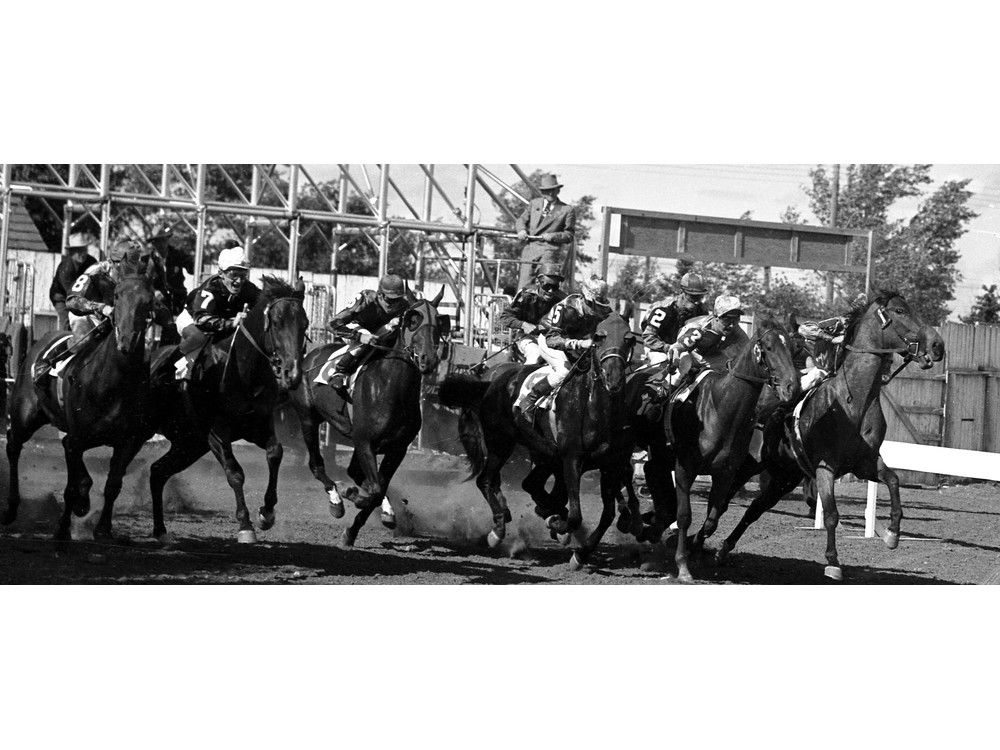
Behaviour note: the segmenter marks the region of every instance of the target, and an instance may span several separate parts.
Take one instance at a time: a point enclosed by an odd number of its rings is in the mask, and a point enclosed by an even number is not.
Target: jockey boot
[[[532,386],[523,403],[519,409],[515,408],[516,416],[519,419],[527,422],[529,426],[533,423],[535,410],[539,401],[553,392],[554,388],[549,382],[547,378],[543,378]]]
[[[54,358],[50,359],[46,357],[41,357],[35,364],[33,368],[33,382],[38,386],[44,385],[45,379],[48,376],[58,360]]]
[[[338,360],[335,366],[334,371],[330,379],[329,384],[344,401],[350,401],[348,393],[348,386],[350,378],[356,368],[358,358],[352,351],[348,351]]]
[[[655,421],[659,419],[662,412],[661,406],[667,397],[668,391],[665,382],[669,374],[666,369],[650,378],[644,386],[637,414]]]

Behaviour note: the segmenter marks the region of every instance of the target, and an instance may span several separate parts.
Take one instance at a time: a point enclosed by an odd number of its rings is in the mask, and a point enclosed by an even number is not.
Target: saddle
[[[337,362],[349,351],[353,344],[348,344],[334,350],[323,365],[321,366],[317,375],[314,379],[314,383],[328,386],[331,379],[334,373]],[[352,400],[357,380],[360,375],[374,355],[374,351],[367,354],[351,375],[347,383],[347,390],[348,398]]]

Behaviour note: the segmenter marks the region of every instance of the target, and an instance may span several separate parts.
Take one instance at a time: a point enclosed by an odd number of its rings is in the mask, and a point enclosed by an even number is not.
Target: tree
[[[869,164],[847,166],[839,197],[838,226],[874,230],[872,286],[896,289],[904,295],[925,322],[933,325],[940,324],[947,317],[955,286],[960,277],[956,267],[959,256],[954,244],[967,230],[968,223],[978,215],[967,204],[973,193],[968,190],[969,180],[945,182],[919,204],[917,211],[910,219],[889,220],[890,211],[898,200],[923,195],[922,188],[930,183],[930,164],[900,165]],[[809,172],[813,183],[806,191],[812,211],[821,222],[828,223],[830,209],[831,183],[823,167],[819,166]],[[843,299],[848,299],[863,290],[863,279],[857,274],[840,274],[835,281]],[[855,262],[864,263],[863,250],[855,253]]]
[[[984,284],[982,288],[983,292],[975,298],[969,315],[959,317],[965,323],[1000,324],[1000,296],[997,291],[997,285],[993,284],[988,287]]]
[[[596,196],[584,195],[571,203],[576,213],[576,227],[577,265],[593,262],[594,258],[582,251],[582,247],[590,235],[591,227],[595,219],[593,208]],[[497,205],[498,215],[496,224],[502,228],[513,231],[515,226],[515,218],[525,211],[525,204],[505,191],[497,195],[503,206]],[[494,255],[498,258],[520,259],[522,244],[513,239],[497,239],[494,244]],[[502,268],[499,287],[509,293],[516,291],[519,273],[518,268],[513,264],[507,264]],[[531,188],[521,180],[512,186],[520,195],[528,197],[532,195]],[[536,169],[528,178],[533,183],[537,183],[544,171]],[[571,284],[575,281],[569,280]]]

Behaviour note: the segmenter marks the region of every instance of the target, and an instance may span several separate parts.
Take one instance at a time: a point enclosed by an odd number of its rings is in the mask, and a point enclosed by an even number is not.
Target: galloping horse
[[[359,510],[352,523],[343,533],[341,540],[345,546],[352,546],[372,511],[381,505],[381,521],[389,528],[395,527],[395,514],[385,495],[389,484],[421,426],[420,398],[422,376],[434,372],[439,362],[441,340],[450,331],[450,317],[439,315],[436,309],[443,295],[443,289],[432,300],[416,300],[402,315],[395,342],[386,354],[368,363],[358,375],[352,399],[354,406],[353,420],[347,415],[344,400],[332,387],[313,383],[311,378],[306,378],[302,386],[291,392],[291,401],[299,417],[303,436],[309,455],[309,468],[328,494],[330,513],[338,519],[344,515],[344,498],[352,499]],[[360,489],[352,488],[341,495],[335,482],[327,475],[318,439],[319,425],[326,420],[354,449],[347,473]],[[319,368],[340,345],[328,344],[310,351],[305,360],[306,372],[312,372]],[[380,464],[375,457],[384,454]]]
[[[836,528],[839,520],[834,493],[834,479],[849,473],[870,481],[880,481],[888,486],[891,504],[889,529],[882,536],[890,550],[898,546],[902,511],[897,474],[886,466],[878,453],[887,429],[879,398],[885,369],[896,353],[904,357],[904,365],[917,360],[925,370],[944,357],[944,344],[939,334],[921,320],[899,293],[883,290],[863,309],[849,317],[844,356],[834,376],[820,384],[803,403],[797,425],[792,417],[772,419],[766,427],[761,463],[748,456],[733,485],[736,490],[757,472],[761,472],[760,491],[738,524],[719,549],[717,559],[721,561],[728,555],[747,528],[807,476],[815,476],[818,495],[823,508],[827,540],[825,576],[838,581],[843,577],[836,549]]]
[[[587,469],[600,468],[603,510],[597,527],[574,552],[569,566],[576,570],[587,561],[614,518],[617,491],[624,481],[622,465],[627,466],[627,456],[622,456],[624,416],[624,377],[636,339],[625,320],[614,312],[598,325],[589,353],[583,356],[564,380],[553,408],[554,430],[546,415],[540,416],[541,432],[524,427],[513,415],[513,407],[525,378],[537,368],[533,366],[505,370],[487,383],[465,376],[449,376],[442,384],[440,395],[443,405],[463,409],[460,419],[460,436],[478,486],[490,506],[494,523],[488,538],[493,547],[505,537],[505,525],[511,518],[502,490],[500,472],[518,442],[528,448],[536,467],[531,472],[543,479],[555,468],[558,483],[551,496],[558,497],[564,492],[569,502],[568,516],[532,493],[543,514],[548,509],[547,526],[560,536],[578,530],[582,523],[579,490],[581,474]]]
[[[23,445],[42,426],[49,422],[65,434],[63,441],[68,477],[64,498],[64,509],[56,534],[56,539],[68,539],[70,532],[70,512],[81,518],[89,512],[92,481],[83,460],[84,451],[106,444],[114,448],[104,492],[104,509],[94,533],[106,538],[111,536],[112,507],[121,489],[125,471],[153,430],[148,407],[149,393],[149,365],[145,355],[145,332],[155,312],[156,303],[152,282],[155,268],[149,263],[143,275],[126,275],[116,286],[114,310],[111,320],[100,325],[113,328],[113,335],[107,335],[89,353],[74,356],[65,367],[60,379],[48,378],[44,386],[36,386],[33,380],[33,365],[64,332],[50,333],[33,347],[20,368],[12,396],[7,452],[11,470],[7,510],[2,520],[5,525],[15,521],[20,501],[18,464]]]
[[[266,450],[269,480],[258,516],[263,531],[273,527],[277,500],[277,478],[284,450],[275,435],[274,416],[280,391],[296,389],[302,377],[302,363],[308,320],[302,305],[303,293],[275,277],[264,276],[262,297],[243,319],[229,341],[218,344],[207,360],[202,379],[185,393],[173,378],[172,363],[177,346],[161,347],[153,357],[155,429],[170,440],[171,449],[151,466],[150,482],[154,519],[153,535],[162,541],[166,538],[162,499],[165,482],[211,450],[225,471],[227,480],[235,495],[239,542],[252,543],[257,539],[244,498],[244,471],[233,454],[232,443],[242,438]]]
[[[756,334],[731,365],[727,373],[710,372],[686,401],[677,404],[664,415],[664,432],[673,435],[674,467],[677,498],[678,543],[675,558],[678,568],[678,580],[693,581],[689,568],[686,533],[691,523],[690,489],[697,475],[708,474],[712,477],[707,521],[693,544],[696,548],[714,531],[719,518],[727,508],[735,475],[747,455],[754,425],[755,410],[763,385],[772,382],[783,401],[791,401],[800,394],[799,373],[793,365],[787,333],[770,319],[758,320]]]

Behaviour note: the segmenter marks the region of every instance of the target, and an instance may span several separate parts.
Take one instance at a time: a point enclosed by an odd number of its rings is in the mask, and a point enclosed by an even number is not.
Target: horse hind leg
[[[16,390],[11,402],[10,422],[8,427],[6,451],[10,467],[7,506],[0,522],[4,525],[9,525],[16,520],[21,500],[19,482],[19,460],[24,445],[37,430],[49,421],[38,405],[37,396],[21,397]]]
[[[153,520],[153,536],[165,546],[169,545],[171,541],[165,526],[163,512],[163,490],[169,478],[185,470],[210,450],[203,438],[191,436],[189,440],[180,439],[172,440],[169,451],[152,464],[150,470],[150,488],[152,500]]]
[[[620,494],[621,482],[627,477],[617,467],[609,469],[602,469],[601,476],[602,513],[596,527],[571,557],[570,568],[574,570],[579,569],[587,562],[614,520],[616,509],[616,501]]]
[[[824,571],[825,576],[835,581],[840,581],[843,577],[843,573],[839,563],[836,545],[836,529],[839,522],[839,518],[834,491],[834,471],[827,466],[821,464],[816,473],[816,484],[818,499],[822,504],[824,515],[824,523],[827,533],[827,540],[826,555],[827,565]]]
[[[504,540],[506,531],[506,523],[512,519],[501,489],[501,469],[509,458],[513,450],[513,445],[487,445],[488,453],[486,463],[483,470],[476,479],[476,484],[489,505],[492,515],[493,525],[486,537],[486,542],[490,548],[495,548]]]
[[[112,539],[112,529],[113,507],[122,489],[124,475],[128,467],[139,451],[144,443],[143,439],[136,439],[123,446],[116,446],[112,456],[104,491],[104,503],[99,520],[95,529],[95,538]]]
[[[360,531],[375,508],[379,505],[382,498],[377,462],[370,444],[366,441],[358,440],[348,468],[348,475],[362,490],[352,500],[359,510],[352,522],[341,535],[341,544],[346,547],[353,547]]]
[[[717,563],[723,563],[747,529],[760,518],[766,512],[774,507],[780,500],[797,486],[802,479],[801,474],[796,471],[782,474],[774,474],[766,470],[760,474],[760,487],[759,491],[733,530],[720,546],[716,553],[715,559]]]
[[[275,514],[274,509],[278,503],[277,488],[278,476],[281,462],[283,457],[283,445],[278,441],[272,425],[270,432],[263,444],[266,454],[266,461],[268,468],[268,483],[264,498],[264,505],[259,508],[258,515],[262,530],[267,530],[273,527],[275,520]]]
[[[339,491],[336,484],[328,475],[325,468],[325,463],[319,443],[319,430],[321,421],[311,409],[304,409],[299,412],[300,426],[309,457],[308,466],[313,475],[323,486],[328,498],[328,508],[331,515],[335,518],[341,518],[345,515],[344,500]]]
[[[245,480],[245,474],[241,466],[235,457],[229,437],[218,436],[214,432],[209,434],[209,446],[226,473],[227,481],[234,493],[236,505],[236,518],[239,525],[237,539],[238,543],[253,543],[257,541],[255,532],[245,500],[244,486]]]

